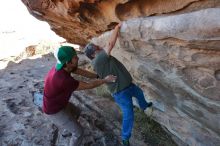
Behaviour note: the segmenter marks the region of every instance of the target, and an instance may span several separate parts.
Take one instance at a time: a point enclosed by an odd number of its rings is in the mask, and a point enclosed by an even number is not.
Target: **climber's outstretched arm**
[[[113,31],[108,43],[106,47],[106,51],[108,55],[111,55],[111,52],[113,48],[115,45],[119,32],[121,25],[121,23],[117,24],[119,25],[116,25]]]

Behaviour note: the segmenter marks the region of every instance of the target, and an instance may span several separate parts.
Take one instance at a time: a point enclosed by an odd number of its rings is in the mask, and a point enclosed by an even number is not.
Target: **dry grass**
[[[109,97],[109,98],[113,99],[109,91],[107,90],[107,86],[105,85],[103,85],[96,88],[96,94],[99,96],[105,97]]]
[[[171,137],[161,126],[161,125],[152,119],[146,116],[140,109],[136,108],[134,109],[135,115],[135,121],[134,128],[139,134],[140,132],[140,136],[144,141],[146,143],[150,146],[177,146],[177,144],[173,141]]]

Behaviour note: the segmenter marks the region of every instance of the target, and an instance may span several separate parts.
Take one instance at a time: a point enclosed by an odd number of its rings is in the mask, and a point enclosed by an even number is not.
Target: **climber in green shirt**
[[[123,115],[122,134],[122,141],[123,145],[128,146],[129,146],[129,138],[130,138],[133,126],[134,118],[133,106],[132,97],[136,97],[138,101],[139,105],[142,110],[146,110],[148,107],[152,106],[152,102],[146,102],[142,89],[141,89],[136,85],[132,82],[132,78],[130,74],[123,64],[116,59],[115,57],[111,56],[111,52],[116,42],[121,25],[121,23],[119,23],[115,28],[112,33],[112,34],[108,43],[104,49],[99,46],[92,43],[89,43],[85,48],[85,53],[88,58],[92,61],[91,64],[94,70],[99,76],[101,78],[103,78],[110,74],[111,74],[118,77],[114,83],[108,83],[107,85],[108,89],[111,93],[114,98],[115,101],[119,106],[122,111]]]

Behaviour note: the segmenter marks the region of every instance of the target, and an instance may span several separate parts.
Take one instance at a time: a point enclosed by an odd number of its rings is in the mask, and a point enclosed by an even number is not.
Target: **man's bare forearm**
[[[107,82],[106,80],[102,79],[96,79],[98,80],[91,81],[89,85],[90,85],[90,88],[88,89],[91,89],[99,86]]]
[[[79,85],[77,89],[75,90],[78,90],[91,89],[101,85],[108,82],[115,82],[115,81],[117,77],[113,75],[109,75],[107,76],[103,79],[98,79],[94,81],[89,82],[87,83],[88,82],[79,81]]]
[[[105,79],[98,79],[90,82],[89,83],[80,81],[79,84],[78,88],[75,90],[80,90],[91,89],[99,86],[107,82]]]
[[[110,42],[111,42],[113,46],[115,45],[118,35],[120,27],[120,26],[117,25],[113,31]]]
[[[107,52],[108,55],[110,55],[112,50],[115,45],[119,32],[121,25],[122,24],[118,24],[114,29],[112,33],[111,37],[109,41]]]
[[[89,78],[93,79],[97,78],[97,74],[90,72],[90,71],[79,68],[74,72],[72,73],[76,74]]]

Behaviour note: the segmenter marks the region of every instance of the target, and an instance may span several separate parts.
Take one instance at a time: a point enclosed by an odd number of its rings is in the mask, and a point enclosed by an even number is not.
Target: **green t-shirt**
[[[117,78],[116,82],[112,83],[107,83],[108,88],[111,93],[115,93],[124,89],[130,85],[132,81],[132,78],[130,74],[122,63],[118,61],[115,57],[111,56],[108,56],[104,50],[103,49],[92,61],[92,63],[91,63],[94,70],[101,78],[105,78],[108,75],[113,75],[117,76]]]

